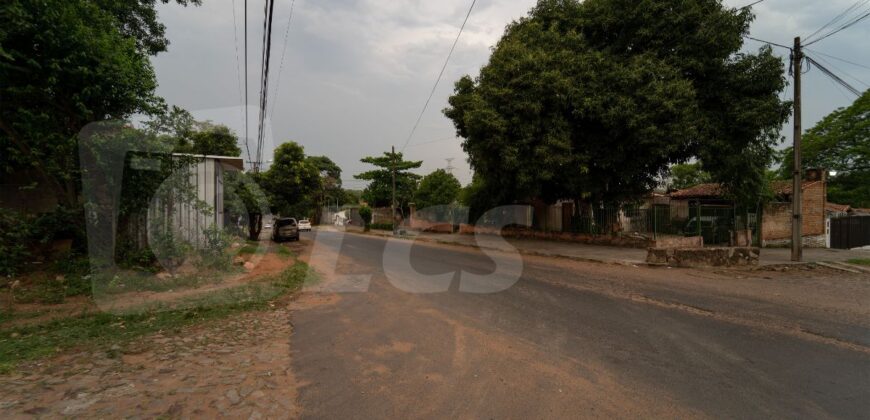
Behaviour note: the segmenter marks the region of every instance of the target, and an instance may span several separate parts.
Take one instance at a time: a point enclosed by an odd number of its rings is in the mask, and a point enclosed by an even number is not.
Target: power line
[[[825,56],[829,58],[843,62],[849,64],[866,69],[870,70],[870,66],[865,65],[844,59],[825,53],[812,49],[807,48],[807,50],[819,55]]]
[[[850,99],[847,94],[843,90],[841,86],[831,79],[829,78],[828,80],[835,89],[836,90],[841,94],[846,101],[850,101]]]
[[[792,50],[792,47],[791,47],[781,44],[760,39],[752,37],[753,36],[744,35],[745,38],[755,41],[775,46],[783,48],[790,50]]]
[[[740,10],[750,8],[766,0],[758,0],[754,2],[745,6],[739,8],[736,10]]]
[[[249,100],[248,87],[249,83],[248,72],[248,35],[247,0],[244,0],[244,58],[245,70],[244,75],[245,81],[244,86],[245,96],[244,104],[245,120],[245,142],[248,153],[249,160],[251,161],[249,143],[249,128],[248,121],[249,115],[248,108]]]
[[[833,69],[838,71],[856,81],[861,84],[870,88],[870,85],[869,85],[862,80],[856,77],[837,67],[832,63],[820,57],[817,57],[826,64],[832,67]]]
[[[825,29],[837,23],[848,14],[857,8],[867,3],[868,0],[857,0],[854,4],[825,24],[817,30],[808,36],[804,38],[805,42],[810,42],[811,38],[819,33]]]
[[[825,74],[844,87],[852,93],[857,96],[861,96],[861,91],[857,89],[850,84],[816,61],[812,58],[805,55],[807,61],[821,70]]]
[[[242,110],[242,121],[245,122],[246,106],[246,100],[242,96],[242,86],[239,54],[238,41],[238,29],[236,11],[236,0],[232,0],[232,4],[234,28],[234,42],[237,74],[239,95],[240,97],[240,101],[244,107]],[[245,138],[245,145],[248,159],[250,162],[251,158],[250,150],[247,139]]]
[[[261,67],[261,83],[260,106],[258,130],[257,158],[256,171],[259,171],[262,160],[263,148],[265,137],[265,122],[268,93],[268,82],[271,47],[272,22],[274,9],[274,0],[266,0],[264,7],[264,21],[263,44]]]
[[[294,12],[296,0],[291,1],[290,13],[288,18],[287,27],[285,31],[283,45],[282,50],[282,54],[277,77],[276,87],[274,92],[274,96],[275,100],[270,113],[270,119],[274,114],[275,108],[277,104],[277,98],[280,92],[281,77],[283,70],[287,46],[289,32]]]
[[[866,9],[858,13],[865,13],[858,16],[847,22],[839,27],[816,39],[803,45],[806,47],[816,43],[828,38],[856,24],[870,16],[870,9]]]
[[[412,138],[416,131],[441,80],[449,62],[473,10],[477,0],[473,0],[457,35],[433,87],[413,127],[402,148],[403,151]]]

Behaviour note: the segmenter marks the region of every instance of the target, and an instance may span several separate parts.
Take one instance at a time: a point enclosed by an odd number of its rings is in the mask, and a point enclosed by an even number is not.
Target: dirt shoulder
[[[0,418],[79,416],[91,418],[124,417],[135,413],[145,417],[209,417],[222,416],[251,418],[266,417],[275,418],[294,417],[298,411],[295,402],[296,383],[290,368],[290,337],[292,329],[287,309],[277,308],[273,310],[246,313],[232,319],[195,326],[176,333],[155,334],[122,346],[76,353],[33,364],[10,376],[0,376]]]
[[[179,417],[284,418],[297,416],[295,381],[290,366],[290,343],[292,328],[288,307],[293,295],[280,290],[298,290],[297,278],[300,265],[297,258],[266,253],[257,268],[233,281],[234,288],[209,286],[207,293],[231,299],[214,308],[196,306],[180,311],[148,312],[126,318],[109,314],[84,314],[83,318],[69,317],[76,308],[64,307],[52,314],[60,322],[71,322],[70,330],[39,330],[46,319],[37,319],[18,327],[4,326],[2,337],[15,350],[14,340],[40,338],[44,341],[55,339],[57,335],[79,335],[94,332],[94,328],[103,328],[131,338],[121,338],[109,333],[66,349],[46,349],[48,355],[20,363],[0,378],[0,418],[62,417],[113,418],[136,414],[145,417]],[[260,283],[266,286],[268,294],[253,296],[252,302],[232,302],[242,291],[259,290]],[[162,293],[153,297],[169,301],[187,298],[189,290]],[[310,241],[293,245],[293,255],[303,254]],[[90,321],[92,316],[101,322],[111,318],[105,326]],[[153,323],[166,328],[148,327]]]

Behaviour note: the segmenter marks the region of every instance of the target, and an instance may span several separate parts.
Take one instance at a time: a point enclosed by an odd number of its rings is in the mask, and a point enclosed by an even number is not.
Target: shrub
[[[370,228],[376,230],[393,231],[393,224],[387,223],[377,223],[376,224],[372,224],[371,223]]]
[[[31,235],[31,224],[26,221],[26,216],[17,213],[7,209],[0,209],[0,276],[14,276],[19,273],[27,260],[32,256],[26,245],[30,241]]]
[[[153,251],[147,247],[143,248],[131,242],[125,242],[118,245],[117,257],[117,262],[119,267],[131,269],[136,269],[148,271],[157,271],[156,264],[157,260]]]
[[[82,215],[80,210],[71,210],[59,207],[51,212],[39,215],[30,215],[7,209],[0,208],[0,276],[14,276],[22,272],[27,263],[38,256],[47,257],[52,252],[51,246],[54,241],[60,239],[71,239],[74,245],[82,246],[84,242],[84,232],[82,226]]]
[[[152,249],[157,258],[161,263],[170,273],[175,274],[176,270],[185,262],[190,253],[192,247],[185,241],[177,236],[173,229],[167,229],[155,228],[151,237],[151,243]]]
[[[369,206],[364,206],[359,209],[359,214],[363,221],[365,231],[369,231],[372,219],[372,210]]]
[[[205,246],[199,250],[200,262],[200,266],[222,270],[227,270],[231,268],[232,264],[232,256],[228,250],[233,240],[232,235],[214,225],[204,231],[205,241]]]

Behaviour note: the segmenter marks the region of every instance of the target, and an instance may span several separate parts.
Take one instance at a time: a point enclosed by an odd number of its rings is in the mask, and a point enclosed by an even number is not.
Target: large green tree
[[[112,119],[123,120],[135,113],[150,113],[159,108],[160,100],[154,95],[156,79],[148,57],[166,49],[168,42],[164,35],[164,27],[157,21],[156,0],[42,0],[6,0],[0,4],[0,130],[0,168],[5,172],[27,171],[35,174],[40,185],[63,205],[73,207],[78,205],[81,186],[76,136],[88,123]],[[199,4],[198,0],[177,0],[181,4]]]
[[[824,168],[832,172],[828,188],[828,197],[830,201],[857,207],[870,208],[870,89],[848,107],[837,109],[805,133],[802,139],[802,167],[807,168]],[[781,171],[783,178],[790,178],[793,170],[793,148],[788,148],[785,152]]]
[[[443,169],[439,169],[422,178],[416,191],[414,196],[414,200],[418,209],[442,205],[448,205],[454,203],[458,198],[462,186],[454,176]]]
[[[363,191],[362,198],[372,206],[377,207],[391,207],[392,195],[392,171],[395,170],[396,196],[397,206],[404,208],[412,201],[420,176],[408,171],[418,168],[422,165],[422,161],[404,161],[402,152],[385,152],[382,156],[362,158],[361,162],[375,165],[377,169],[354,175],[356,179],[370,181],[369,186]]]
[[[345,194],[342,188],[341,169],[337,164],[328,157],[324,156],[310,156],[305,159],[317,169],[320,177],[319,190],[316,194],[316,207],[314,217],[316,223],[321,223],[320,217],[322,212],[318,211],[331,203],[347,202]]]
[[[503,203],[537,198],[549,201],[568,199],[590,202],[605,202],[636,198],[653,188],[670,165],[698,157],[715,181],[722,182],[737,199],[751,201],[764,187],[764,170],[770,162],[774,145],[781,140],[778,131],[788,114],[789,104],[781,102],[777,94],[785,87],[783,63],[766,47],[753,54],[739,53],[753,17],[749,11],[724,8],[719,0],[688,0],[677,3],[666,0],[540,0],[528,16],[510,24],[477,78],[465,77],[458,81],[445,113],[454,123],[472,166],[485,185],[476,189],[488,196],[482,201]]]
[[[316,204],[316,196],[320,190],[320,173],[318,168],[306,159],[303,147],[292,141],[281,144],[275,151],[274,161],[268,171],[263,174],[262,184],[266,190],[266,194],[270,197],[271,205],[274,211],[283,216],[294,217],[309,217],[312,210]]]

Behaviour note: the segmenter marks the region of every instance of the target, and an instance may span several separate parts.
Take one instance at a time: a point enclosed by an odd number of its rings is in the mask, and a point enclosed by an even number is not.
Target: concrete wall
[[[629,236],[615,235],[598,235],[578,234],[566,232],[544,232],[526,228],[508,228],[500,229],[478,226],[473,226],[464,224],[460,226],[460,234],[478,234],[499,235],[505,237],[521,239],[553,240],[557,241],[573,242],[597,245],[626,247],[635,248],[647,248],[655,244],[646,238]]]
[[[753,266],[758,265],[760,253],[757,248],[745,247],[730,247],[726,248],[713,248],[671,249],[650,248],[648,252],[647,263],[682,267],[712,267],[735,266]]]

